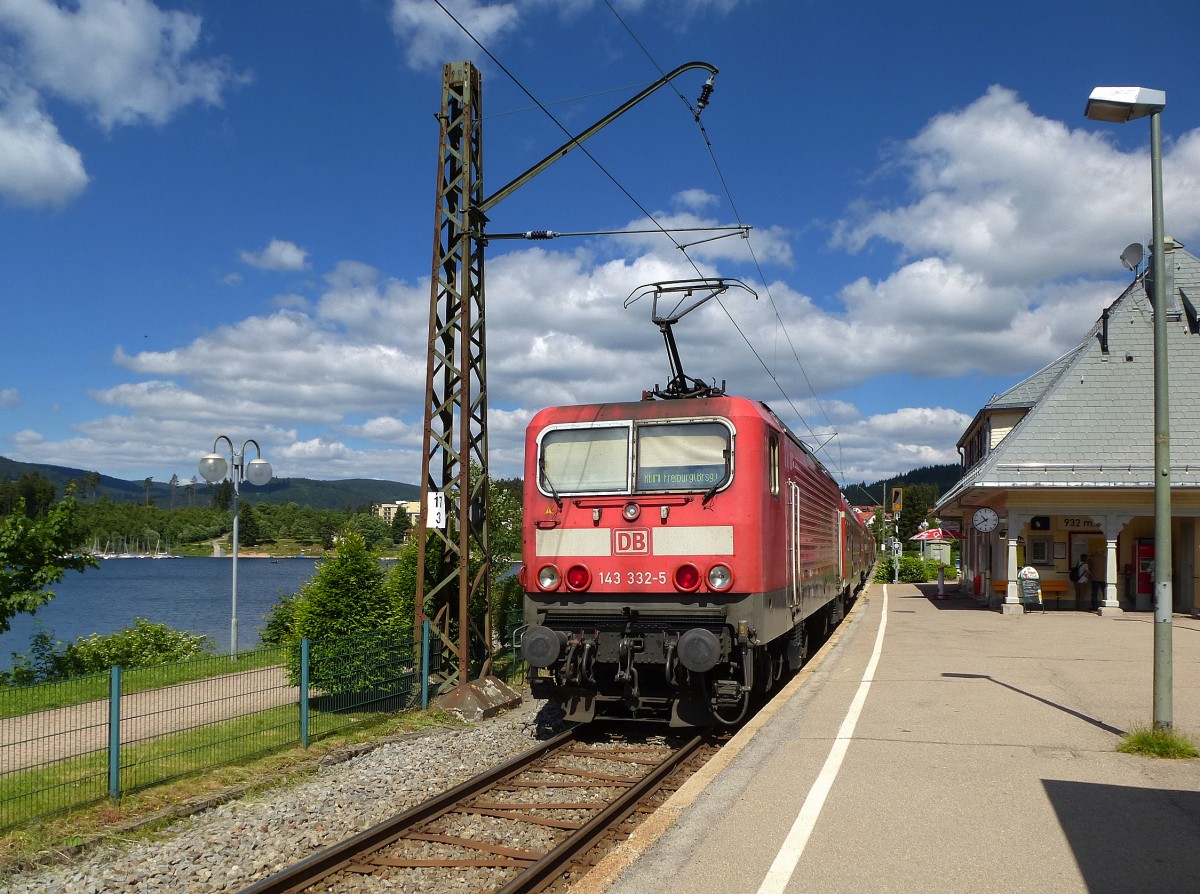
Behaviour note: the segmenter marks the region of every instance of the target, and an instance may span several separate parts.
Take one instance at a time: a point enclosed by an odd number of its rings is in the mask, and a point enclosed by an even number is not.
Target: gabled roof
[[[1143,272],[1092,326],[1079,346],[988,403],[980,414],[999,409],[1029,407],[1023,419],[938,502],[944,506],[971,488],[1076,487],[1153,487],[1153,312]],[[1192,329],[1199,321],[1188,310],[1189,303],[1200,311],[1200,260],[1178,247],[1167,255],[1169,292],[1167,325],[1172,487],[1200,487],[1200,390],[1194,381],[1200,368],[1200,334]]]
[[[1062,374],[1078,352],[1083,349],[1085,342],[1000,395],[994,395],[986,405],[978,411],[957,443],[957,447],[962,448],[971,437],[978,424],[993,411],[1005,409],[1030,409],[1045,393]]]
[[[986,409],[996,409],[1030,407],[1034,406],[1060,377],[1086,345],[1084,342],[1007,391],[989,401]]]

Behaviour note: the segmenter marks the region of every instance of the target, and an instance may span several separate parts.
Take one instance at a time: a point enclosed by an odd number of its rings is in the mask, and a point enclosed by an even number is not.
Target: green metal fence
[[[511,686],[524,683],[528,676],[528,666],[521,655],[520,640],[525,628],[523,614],[519,608],[505,615],[499,646],[493,667],[497,670],[495,674]]]
[[[0,829],[144,788],[187,774],[318,739],[384,714],[428,705],[428,676],[437,673],[441,655],[414,647],[411,636],[383,633],[321,640],[242,653],[236,661],[225,655],[127,671],[115,667],[107,674],[0,691]]]

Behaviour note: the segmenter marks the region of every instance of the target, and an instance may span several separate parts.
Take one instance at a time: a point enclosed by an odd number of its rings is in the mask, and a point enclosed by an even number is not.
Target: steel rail
[[[644,799],[660,787],[677,768],[699,750],[705,740],[705,736],[698,736],[675,751],[584,825],[578,832],[565,839],[538,861],[514,879],[497,890],[494,894],[535,894],[552,885],[572,861],[589,850],[614,826],[624,821]]]
[[[451,810],[465,798],[482,791],[558,749],[575,738],[574,730],[568,730],[435,797],[384,821],[346,840],[321,851],[242,890],[239,894],[294,894],[310,887],[322,879],[346,867],[366,853],[377,850],[404,836],[407,830]]]

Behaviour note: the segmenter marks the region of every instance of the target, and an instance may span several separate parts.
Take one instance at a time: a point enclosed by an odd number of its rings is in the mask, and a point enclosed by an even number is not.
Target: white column
[[[1008,515],[1007,547],[1007,585],[1006,594],[1002,610],[1002,614],[1024,614],[1024,609],[1020,602],[1018,574],[1019,570],[1017,551],[1019,535],[1026,522],[1025,516],[1016,514],[1010,511]]]
[[[1128,514],[1108,514],[1104,516],[1095,516],[1094,520],[1101,521],[1106,540],[1105,585],[1098,614],[1105,616],[1123,613],[1119,603],[1118,574],[1118,554],[1117,550],[1118,536],[1127,524],[1132,520],[1133,516]]]
[[[1121,612],[1118,599],[1117,576],[1118,561],[1117,539],[1109,537],[1107,541],[1105,572],[1105,585],[1100,605],[1102,612],[1106,609]]]

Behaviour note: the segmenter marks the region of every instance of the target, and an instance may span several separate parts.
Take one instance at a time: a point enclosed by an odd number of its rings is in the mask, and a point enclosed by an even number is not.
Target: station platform
[[[958,595],[936,599],[937,585],[869,584],[846,621],[799,675],[709,764],[571,890],[573,894],[798,894],[802,892],[955,892],[1200,892],[1200,760],[1169,761],[1121,754],[1115,750],[1122,734],[1153,719],[1153,614],[1136,612],[1108,618],[1078,611],[1005,616]],[[1172,628],[1174,728],[1200,741],[1200,621],[1177,614]]]

